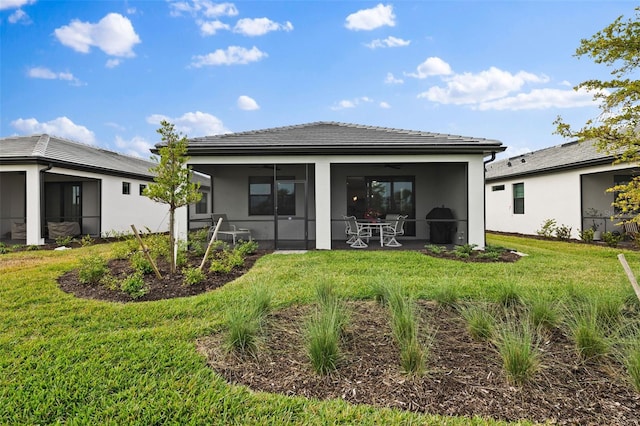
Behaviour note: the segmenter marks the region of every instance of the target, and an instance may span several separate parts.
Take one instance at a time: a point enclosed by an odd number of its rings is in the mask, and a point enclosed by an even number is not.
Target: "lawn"
[[[271,289],[275,308],[307,303],[314,299],[314,288],[317,282],[332,282],[340,296],[350,299],[371,298],[371,284],[378,282],[399,284],[420,299],[432,299],[446,286],[454,286],[462,297],[475,300],[495,300],[504,285],[514,285],[524,294],[542,292],[559,297],[581,295],[591,298],[627,299],[635,296],[615,255],[623,251],[635,273],[640,273],[640,253],[599,246],[490,235],[489,243],[516,249],[529,255],[514,263],[468,263],[432,258],[416,252],[382,251],[370,252],[348,251],[318,252],[290,255],[271,255],[261,258],[248,274],[218,290],[192,297],[151,302],[122,304],[78,299],[57,289],[56,277],[77,266],[79,256],[92,252],[108,253],[112,246],[100,245],[65,251],[29,251],[0,255],[0,424],[47,424],[51,423],[90,424],[332,424],[336,423],[385,424],[501,424],[487,420],[420,415],[396,410],[350,405],[340,400],[324,401],[254,392],[245,387],[228,384],[208,367],[203,356],[196,351],[195,340],[221,329],[227,309],[243,300],[249,290],[259,285]]]

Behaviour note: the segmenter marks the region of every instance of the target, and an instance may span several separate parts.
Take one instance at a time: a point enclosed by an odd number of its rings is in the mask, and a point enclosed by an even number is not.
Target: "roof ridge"
[[[38,141],[34,147],[32,154],[32,155],[37,156],[43,156],[46,154],[46,150],[50,140],[50,136],[47,134],[41,134],[39,137]]]

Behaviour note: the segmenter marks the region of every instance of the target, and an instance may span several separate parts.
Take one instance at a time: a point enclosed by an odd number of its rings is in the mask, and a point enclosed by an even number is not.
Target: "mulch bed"
[[[336,372],[323,377],[313,372],[304,349],[301,329],[313,306],[294,306],[271,313],[257,354],[244,356],[224,351],[223,335],[217,334],[200,339],[196,344],[215,371],[230,382],[245,385],[255,390],[324,399],[340,398],[352,403],[403,409],[417,412],[459,416],[475,416],[512,421],[521,419],[562,424],[640,425],[640,394],[627,384],[622,366],[614,360],[607,359],[600,362],[579,362],[572,345],[560,332],[553,333],[542,345],[542,367],[532,382],[521,387],[511,385],[504,376],[499,355],[490,343],[473,341],[465,329],[464,322],[456,311],[439,308],[431,302],[419,301],[424,320],[435,333],[427,364],[427,374],[417,377],[406,376],[399,367],[399,351],[391,336],[385,309],[372,301],[347,301],[351,321],[341,349],[344,356]],[[79,283],[77,271],[70,271],[59,278],[60,288],[79,297],[119,302],[147,301],[189,296],[216,289],[246,273],[258,258],[271,251],[261,250],[247,258],[244,268],[235,270],[230,274],[208,273],[205,282],[191,286],[183,286],[181,273],[169,279],[167,272],[168,265],[160,262],[159,267],[165,278],[157,281],[152,273],[144,278],[149,292],[138,300],[122,292],[109,290],[99,285],[92,286]],[[114,260],[109,263],[112,275],[122,278],[132,272],[127,261]],[[505,254],[501,261],[515,261],[520,256]],[[468,259],[453,258],[459,261],[488,261],[474,256]],[[199,259],[192,259],[193,264],[198,264]]]
[[[420,308],[425,320],[435,332],[425,375],[415,377],[404,375],[399,366],[399,351],[392,338],[385,309],[372,301],[347,302],[351,320],[342,346],[343,358],[335,372],[323,377],[314,373],[304,349],[302,326],[314,307],[295,306],[272,313],[268,318],[264,337],[255,356],[224,351],[223,335],[218,334],[198,340],[198,349],[205,354],[212,368],[230,382],[245,385],[254,390],[323,399],[337,398],[356,404],[366,404],[448,416],[475,416],[510,421],[527,420],[565,424],[640,425],[640,395],[624,380],[622,367],[612,360],[580,363],[569,340],[559,332],[553,333],[542,345],[541,369],[531,382],[520,387],[509,384],[503,373],[499,354],[490,343],[473,341],[466,331],[464,322],[456,311],[439,308],[431,302],[420,302]]]

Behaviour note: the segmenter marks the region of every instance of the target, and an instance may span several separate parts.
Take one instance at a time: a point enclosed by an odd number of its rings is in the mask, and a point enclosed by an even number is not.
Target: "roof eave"
[[[612,155],[611,157],[607,157],[568,164],[543,168],[527,171],[510,173],[508,174],[503,174],[490,177],[486,177],[485,181],[489,182],[507,179],[510,179],[522,176],[526,176],[546,174],[558,171],[577,169],[583,168],[585,167],[612,164],[615,158]]]
[[[45,166],[52,165],[50,166],[56,167],[79,171],[96,173],[105,175],[132,178],[148,181],[153,181],[153,175],[147,175],[143,174],[110,169],[84,165],[41,157],[5,157],[0,159],[0,165],[39,164]]]

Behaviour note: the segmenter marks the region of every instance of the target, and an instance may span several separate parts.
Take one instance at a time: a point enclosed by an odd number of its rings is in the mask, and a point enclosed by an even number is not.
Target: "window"
[[[524,214],[524,183],[513,184],[513,214]]]
[[[269,176],[249,177],[249,215],[274,215],[274,184],[273,177]],[[280,183],[278,186],[277,200],[278,206],[278,215],[295,215],[295,185],[292,183]],[[293,180],[293,177],[279,177],[279,179],[286,180]]]
[[[131,194],[130,193],[130,182],[122,182],[122,194],[127,195]]]
[[[199,202],[197,202],[195,206],[195,210],[196,214],[204,214],[208,213],[208,195],[209,193],[205,191],[201,191],[202,197]]]
[[[146,189],[147,185],[145,184],[140,184],[139,187],[139,195],[143,196],[144,194],[144,190]]]
[[[493,185],[492,187],[492,191],[501,191],[505,190],[505,185]]]

